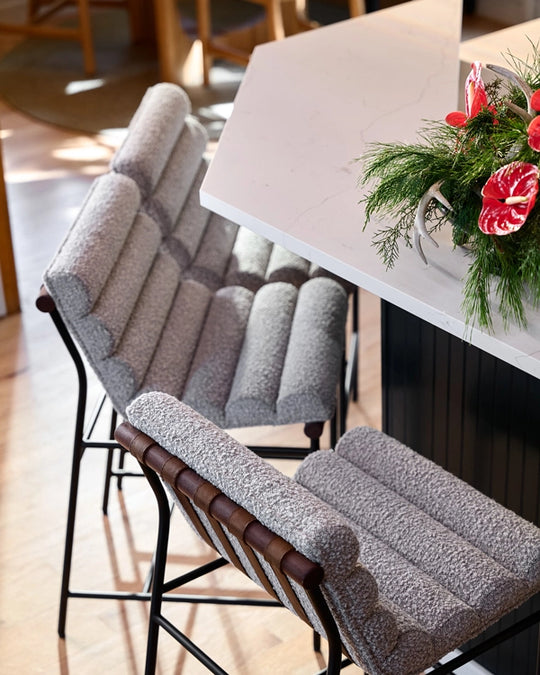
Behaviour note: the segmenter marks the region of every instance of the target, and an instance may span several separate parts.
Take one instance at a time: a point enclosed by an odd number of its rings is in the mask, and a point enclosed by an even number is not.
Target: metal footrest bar
[[[181,594],[168,593],[161,597],[164,602],[191,604],[225,605],[240,606],[269,607],[284,607],[278,601],[270,599],[262,599],[227,596],[220,596]],[[68,591],[68,598],[81,598],[99,600],[108,600],[135,601],[146,602],[151,600],[151,592],[143,592],[113,591],[108,592],[94,591]]]
[[[118,477],[122,478],[127,477],[131,477],[138,478],[143,477],[144,474],[141,473],[123,469],[114,469],[110,472],[111,477]]]
[[[279,446],[249,446],[249,448],[259,456],[265,459],[304,459],[309,452],[308,449]]]
[[[205,666],[208,670],[216,675],[228,675],[226,671],[223,669],[184,634],[179,630],[170,622],[162,616],[160,615],[152,619],[175,639],[190,653]]]
[[[163,584],[163,592],[166,593],[171,591],[185,584],[198,579],[205,575],[230,564],[225,558],[217,558],[191,571],[168,581]]]
[[[81,441],[85,449],[88,448],[113,449],[119,449],[120,446],[115,442],[106,440],[100,441],[91,441],[85,438]]]

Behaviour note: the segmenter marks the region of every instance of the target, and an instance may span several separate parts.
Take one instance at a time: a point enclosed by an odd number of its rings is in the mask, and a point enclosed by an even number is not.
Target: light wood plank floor
[[[58,640],[56,627],[76,390],[75,370],[49,319],[34,308],[43,270],[72,221],[94,176],[105,171],[113,149],[101,140],[42,125],[0,103],[7,187],[23,313],[0,320],[0,674],[53,673],[84,675],[102,672],[133,675],[143,672],[148,608],[142,604],[74,599],[69,602],[66,640]],[[142,480],[127,481],[121,494],[113,489],[108,519],[100,513],[104,454],[100,451],[85,457],[79,503],[73,573],[74,584],[91,588],[114,587],[133,591],[144,577],[152,551],[156,520],[153,498]],[[233,673],[311,673],[322,665],[312,650],[310,631],[284,610],[182,606],[170,610],[181,626]],[[361,350],[360,399],[350,412],[350,425],[365,423],[380,427],[380,383],[378,299],[362,293],[361,304],[362,336]],[[207,553],[177,518],[174,523],[171,562],[175,572],[205,558]],[[193,674],[206,672],[167,637],[161,637],[159,672]],[[268,428],[236,434],[243,442],[292,443],[302,436],[295,426],[278,433]],[[248,587],[236,574],[226,573],[212,584],[231,594],[236,588],[248,593]],[[212,586],[201,582],[198,591],[210,592]]]

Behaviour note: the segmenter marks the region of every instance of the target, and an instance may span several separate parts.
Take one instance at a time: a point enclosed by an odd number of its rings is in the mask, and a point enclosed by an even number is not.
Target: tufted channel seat
[[[203,539],[331,642],[329,672],[339,672],[342,651],[371,675],[416,675],[479,633],[540,590],[540,530],[427,459],[379,431],[362,426],[348,431],[339,441],[334,451],[317,451],[304,459],[291,480],[191,409],[166,394],[153,393],[137,398],[127,409],[128,422],[118,428],[116,438],[140,460],[159,500],[160,482],[152,477],[159,474],[178,504]],[[158,627],[170,626],[160,614],[160,589],[158,584],[151,618],[147,674],[154,672]],[[266,528],[266,539],[250,530],[254,520]],[[312,567],[293,558],[299,554],[320,569]],[[166,546],[158,564],[165,564]],[[315,588],[319,588],[324,599],[316,598]],[[166,521],[170,512],[164,507],[162,516]],[[538,621],[538,611],[530,621]],[[162,580],[162,569],[155,577]]]
[[[118,471],[112,471],[112,454],[118,447],[111,438],[103,442],[87,440],[83,432],[86,402],[86,364],[96,374],[113,406],[112,429],[131,401],[141,393],[159,390],[180,399],[222,428],[302,423],[310,441],[305,448],[258,448],[261,456],[298,457],[318,448],[325,421],[332,420],[332,438],[338,433],[336,410],[339,397],[339,430],[343,429],[348,394],[344,393],[345,339],[350,289],[317,266],[199,206],[199,189],[208,164],[205,154],[207,139],[204,129],[190,114],[190,101],[179,86],[163,83],[149,89],[132,119],[126,138],[111,161],[110,171],[94,181],[76,219],[46,271],[37,307],[50,313],[77,365],[80,387],[75,442],[59,632],[63,635],[68,587],[79,464],[85,447],[106,447],[109,451],[104,507],[106,513],[110,475],[124,476],[122,453]]]

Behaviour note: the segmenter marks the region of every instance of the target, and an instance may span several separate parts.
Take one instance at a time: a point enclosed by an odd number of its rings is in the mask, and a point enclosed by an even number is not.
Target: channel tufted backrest
[[[140,195],[137,185],[127,176],[109,173],[96,180],[75,222],[57,255],[44,273],[44,282],[68,327],[77,340],[117,409],[121,412],[140,387],[157,345],[180,282],[180,269],[168,251],[162,247],[160,228],[148,215],[140,210]]]
[[[207,139],[206,131],[190,114],[191,106],[186,94],[177,85],[161,83],[148,89],[138,111],[131,122],[126,139],[111,163],[111,170],[127,175],[138,183],[142,196],[142,208],[160,225],[168,247],[182,270],[214,291],[224,285],[242,285],[255,293],[266,282],[285,281],[299,287],[311,277],[326,273],[320,268],[312,268],[309,262],[297,255],[200,207],[199,192],[209,161],[204,155]]]
[[[184,92],[174,85],[162,84],[149,89],[133,119],[127,137],[112,160],[110,172],[96,180],[61,249],[45,273],[44,282],[64,320],[82,348],[118,412],[123,413],[129,402],[139,393],[158,389],[183,400],[222,427],[323,422],[334,414],[336,386],[342,363],[348,295],[340,284],[326,276],[309,277],[310,263],[201,207],[198,192],[208,163],[204,155],[207,134],[198,122],[189,116],[190,104]]]

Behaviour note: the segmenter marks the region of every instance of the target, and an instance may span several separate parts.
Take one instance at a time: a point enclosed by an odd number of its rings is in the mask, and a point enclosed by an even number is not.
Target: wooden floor
[[[33,308],[44,269],[75,216],[93,177],[105,171],[113,149],[101,140],[40,124],[0,103],[0,114],[9,204],[23,313],[0,320],[0,673],[17,675],[29,673],[93,674],[101,672],[132,675],[143,672],[148,609],[144,604],[74,599],[69,602],[66,640],[58,640],[56,626],[76,391],[75,370],[48,317]],[[83,464],[73,569],[74,586],[136,590],[144,577],[153,547],[156,521],[153,498],[143,480],[128,480],[123,491],[113,490],[108,519],[100,513],[104,457],[101,451],[89,452]],[[284,610],[176,606],[171,611],[185,631],[210,651],[232,673],[311,673],[323,665],[311,649],[311,631]],[[380,384],[378,299],[363,293],[361,300],[362,339],[361,346],[360,401],[351,409],[350,424],[380,425]],[[171,562],[175,572],[203,559],[208,554],[177,518],[174,523]],[[197,674],[205,671],[166,636],[160,642],[159,673]],[[241,440],[266,443],[295,442],[302,434],[294,426],[278,433],[270,428],[236,434]],[[223,574],[211,584],[229,593],[250,588],[234,574]],[[212,589],[206,581],[196,590],[207,593]]]

